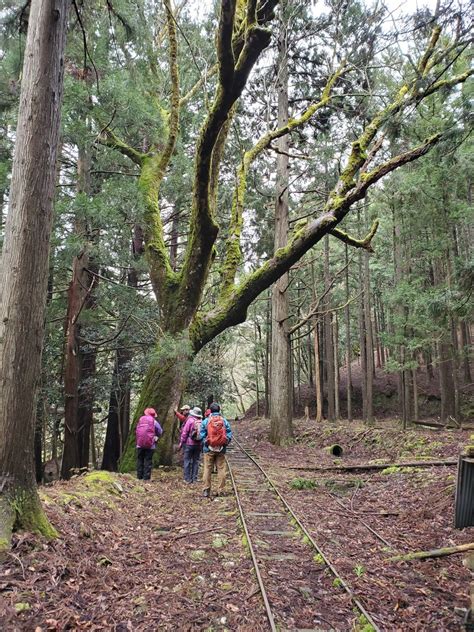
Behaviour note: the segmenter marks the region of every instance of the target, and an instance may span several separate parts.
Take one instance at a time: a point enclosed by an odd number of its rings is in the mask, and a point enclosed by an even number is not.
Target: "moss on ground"
[[[100,499],[102,503],[114,509],[115,504],[111,496],[119,497],[124,492],[123,487],[118,479],[118,475],[107,471],[97,471],[89,472],[82,476],[75,479],[75,489],[65,488],[59,484],[48,489],[41,490],[41,498],[44,503],[48,505],[58,504],[63,506],[71,504],[79,508],[83,507],[85,502],[95,499]],[[138,492],[142,490],[137,486],[136,486]]]

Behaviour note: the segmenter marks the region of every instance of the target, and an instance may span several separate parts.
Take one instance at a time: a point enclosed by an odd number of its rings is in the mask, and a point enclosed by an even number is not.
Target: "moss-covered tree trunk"
[[[171,465],[173,461],[173,447],[177,429],[177,422],[173,412],[178,408],[181,396],[186,386],[188,370],[194,354],[189,347],[189,338],[186,331],[181,333],[176,333],[172,336],[164,335],[162,339],[157,342],[155,358],[146,371],[138,405],[136,409],[126,446],[120,462],[120,471],[125,472],[133,471],[136,465],[135,450],[135,429],[137,421],[147,407],[152,407],[156,410],[158,419],[163,429],[163,435],[157,444],[156,455],[156,460],[165,465]]]
[[[9,203],[0,271],[0,551],[8,548],[13,528],[27,528],[50,536],[55,533],[42,510],[36,487],[33,455],[34,441],[35,395],[40,371],[48,274],[48,258],[53,215],[53,202],[63,80],[64,57],[68,4],[67,0],[31,0],[25,52]]]

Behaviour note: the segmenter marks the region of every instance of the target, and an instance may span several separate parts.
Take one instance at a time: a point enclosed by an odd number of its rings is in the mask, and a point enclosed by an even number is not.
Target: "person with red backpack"
[[[194,407],[190,411],[186,421],[181,431],[179,449],[184,446],[184,481],[189,484],[197,482],[199,464],[202,447],[200,436],[202,420],[202,413],[200,407]]]
[[[210,406],[210,415],[202,422],[200,436],[203,443],[204,459],[203,488],[203,497],[211,498],[211,477],[213,466],[216,463],[218,481],[217,496],[221,495],[225,492],[226,473],[226,469],[225,457],[226,447],[230,442],[232,438],[232,432],[229,422],[221,414],[219,403],[213,402]]]
[[[150,480],[151,476],[153,455],[156,447],[156,443],[163,433],[161,426],[156,418],[157,414],[153,408],[145,408],[144,415],[140,417],[136,427],[137,468],[137,479]]]

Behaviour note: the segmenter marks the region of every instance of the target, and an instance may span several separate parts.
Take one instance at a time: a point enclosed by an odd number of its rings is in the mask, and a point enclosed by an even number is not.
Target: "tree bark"
[[[0,550],[8,549],[13,528],[28,528],[51,537],[55,535],[43,512],[36,489],[33,452],[35,408],[35,393],[40,370],[48,276],[48,260],[51,231],[57,149],[59,136],[68,2],[64,0],[31,0],[21,88],[17,131],[10,192],[10,207],[6,222],[1,266],[0,299],[0,424],[0,489],[2,493],[0,504]]]
[[[470,384],[472,380],[469,357],[471,345],[469,331],[469,327],[467,322],[463,320],[460,322],[461,334],[462,356],[463,376],[465,384]]]
[[[352,414],[352,380],[351,357],[351,343],[350,320],[350,308],[349,299],[350,295],[349,284],[349,270],[348,249],[348,245],[345,243],[345,263],[346,267],[345,274],[345,291],[346,299],[345,316],[346,350],[346,388],[347,410],[347,419],[350,423],[353,419]]]
[[[130,417],[130,373],[129,364],[131,360],[131,353],[126,349],[119,347],[116,352],[109,403],[109,408],[105,441],[102,460],[101,469],[111,471],[117,471],[120,457],[123,451],[128,434],[129,421]]]
[[[410,395],[409,372],[406,368],[407,356],[406,347],[403,339],[397,348],[399,366],[398,373],[398,395],[402,416],[402,421],[403,429],[406,429],[410,421]],[[394,209],[392,208],[392,218],[393,223],[392,227],[393,237],[394,267],[394,277],[395,285],[399,285],[402,281],[404,272],[400,223],[396,221]],[[406,309],[402,306],[396,308],[400,323],[406,323]],[[405,325],[398,324],[400,329],[395,333],[400,337],[406,338],[406,329]]]
[[[453,354],[451,332],[447,322],[445,322],[446,329],[443,333],[438,346],[439,379],[441,399],[441,422],[444,423],[451,417],[456,418],[455,391],[455,386],[453,376]],[[439,259],[434,262],[433,268],[434,276],[434,281],[436,285],[442,285],[445,280],[445,274],[443,262]]]
[[[314,323],[314,354],[315,376],[316,411],[316,422],[320,423],[323,419],[323,391],[321,375],[320,350],[318,326],[318,321],[315,316]]]
[[[293,436],[292,421],[292,401],[293,381],[291,371],[291,347],[288,326],[289,313],[287,288],[290,276],[286,273],[273,285],[272,296],[272,355],[270,385],[271,391],[270,397],[271,415],[270,442],[278,445]],[[289,226],[288,220],[289,180],[288,170],[289,166],[289,136],[284,134],[278,141],[277,171],[276,183],[275,220],[275,232],[274,241],[275,251],[287,245]],[[288,71],[287,28],[283,18],[280,28],[278,43],[279,56],[278,63],[278,126],[283,127],[288,121]]]
[[[257,345],[257,339],[260,343],[260,332],[257,326],[257,321],[258,317],[257,314],[254,314],[254,364],[255,378],[256,400],[256,416],[260,418],[260,399],[259,376],[258,378],[259,370],[259,349]],[[243,412],[245,415],[245,406]]]
[[[329,259],[329,236],[327,234],[324,240],[324,280],[326,296],[324,302],[324,312],[323,324],[325,369],[326,385],[327,407],[327,418],[330,422],[335,420],[335,375],[333,337],[332,313],[330,311],[330,305],[331,301],[329,288],[331,283]]]
[[[272,328],[271,313],[271,297],[268,295],[266,303],[266,321],[265,344],[265,365],[264,369],[265,377],[265,418],[270,418],[270,375],[271,353],[271,339],[272,335],[271,332]]]
[[[333,332],[334,366],[334,390],[335,412],[335,417],[337,420],[340,419],[340,399],[339,395],[340,375],[339,371],[338,350],[338,342],[339,338],[338,333],[338,323],[337,312],[332,319]]]
[[[359,325],[360,364],[361,376],[362,413],[363,420],[367,420],[367,382],[366,378],[367,372],[367,361],[366,338],[365,334],[366,330],[364,306],[363,268],[363,253],[360,251],[358,264],[359,270],[359,284],[361,295],[359,301],[358,315]]]
[[[126,341],[119,341],[119,345],[116,351],[109,403],[109,409],[101,469],[112,471],[117,471],[120,457],[125,447],[129,432],[130,420],[131,376],[130,363],[132,359],[132,353],[126,346]],[[138,274],[135,264],[144,253],[143,232],[139,224],[134,225],[131,247],[132,264],[127,274],[127,285],[132,288],[138,288]]]
[[[368,470],[381,470],[393,467],[399,468],[408,467],[427,467],[456,465],[459,459],[448,459],[446,460],[418,461],[401,462],[378,464],[366,463],[341,466],[294,466],[289,467],[287,469],[305,471],[345,471]]]
[[[412,371],[413,396],[413,422],[418,421],[419,415],[418,393],[417,374],[417,370],[415,367]]]
[[[373,393],[374,359],[373,332],[372,328],[371,307],[371,290],[370,283],[369,254],[366,250],[364,253],[364,268],[363,283],[364,289],[363,293],[364,307],[364,314],[366,349],[366,370],[365,374],[366,388],[366,415],[365,420],[368,425],[373,425],[374,421],[373,408]]]
[[[68,304],[66,337],[64,387],[65,385],[65,421],[64,448],[61,473],[62,478],[69,478],[72,469],[88,467],[90,448],[90,432],[93,421],[94,390],[96,363],[96,347],[84,341],[84,331],[81,321],[84,314],[95,309],[96,305],[95,293],[98,285],[97,268],[90,253],[96,238],[95,234],[84,218],[78,213],[75,228],[77,236],[85,241],[83,249],[73,260],[73,274],[68,293]],[[90,196],[91,192],[91,160],[89,152],[84,146],[80,146],[78,151],[77,172],[77,185],[78,195]]]
[[[82,352],[81,345],[81,329],[79,321],[80,316],[88,300],[95,281],[88,272],[89,262],[88,246],[82,252],[74,258],[72,279],[68,291],[68,304],[65,355],[64,387],[65,393],[65,419],[64,446],[61,471],[61,478],[68,479],[71,475],[71,470],[87,466],[83,459],[85,444],[89,445],[88,435],[90,428],[86,416],[82,414],[84,404],[83,395],[81,391],[81,383],[88,368],[87,359]]]
[[[43,447],[44,443],[45,409],[45,403],[42,397],[40,395],[37,399],[35,424],[34,437],[34,450],[35,472],[35,477],[38,484],[42,483],[43,465]]]

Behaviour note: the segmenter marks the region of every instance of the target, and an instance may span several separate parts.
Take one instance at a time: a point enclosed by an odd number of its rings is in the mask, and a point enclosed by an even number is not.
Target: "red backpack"
[[[140,417],[136,427],[136,444],[138,448],[152,448],[154,444],[155,432],[155,422],[152,416],[147,415]]]
[[[220,415],[211,414],[209,418],[207,429],[207,442],[210,448],[220,448],[227,443],[227,438],[225,425],[224,418]]]

